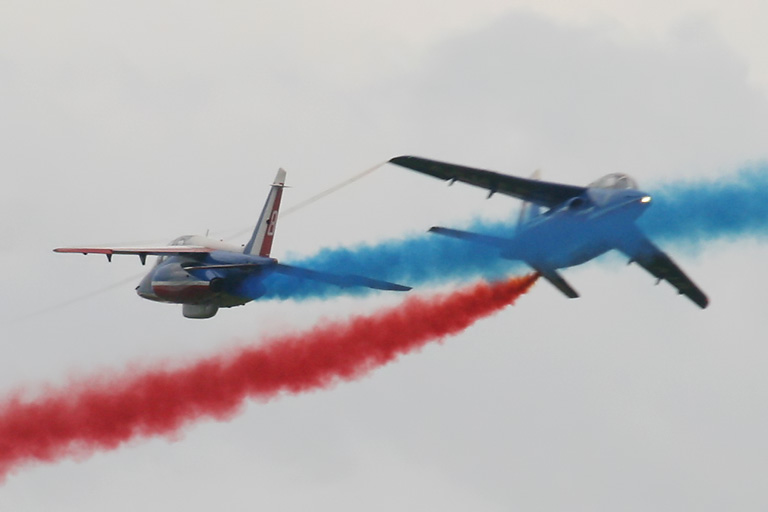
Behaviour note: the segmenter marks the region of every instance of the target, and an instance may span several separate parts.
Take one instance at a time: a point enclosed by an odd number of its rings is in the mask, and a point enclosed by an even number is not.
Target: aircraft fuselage
[[[254,268],[261,265],[266,268],[277,261],[272,258],[243,254],[237,246],[198,236],[185,236],[172,241],[171,245],[203,245],[217,250],[199,255],[184,255],[161,257],[154,268],[144,277],[136,289],[137,294],[146,299],[159,302],[182,304],[210,304],[219,307],[230,307],[244,304],[254,299]],[[246,277],[249,277],[249,294],[244,297],[240,289]],[[222,267],[199,269],[195,268],[212,266]]]
[[[511,240],[510,247],[502,251],[502,257],[526,261],[535,266],[557,269],[579,265],[605,253],[616,246],[617,237],[621,237],[650,204],[650,196],[637,190],[601,190],[597,191],[590,189],[585,197],[576,198],[537,217],[522,227],[519,233]]]
[[[249,242],[240,247],[204,237],[191,235],[177,238],[167,246],[157,247],[64,247],[53,250],[63,253],[102,254],[110,261],[115,254],[137,255],[144,265],[148,256],[159,256],[157,263],[136,288],[137,295],[149,300],[183,305],[183,315],[188,318],[211,318],[222,307],[238,306],[262,297],[266,294],[265,277],[275,272],[296,278],[315,281],[343,287],[358,286],[382,290],[407,291],[411,287],[363,276],[321,271],[281,263],[270,257],[286,173],[279,168]]]

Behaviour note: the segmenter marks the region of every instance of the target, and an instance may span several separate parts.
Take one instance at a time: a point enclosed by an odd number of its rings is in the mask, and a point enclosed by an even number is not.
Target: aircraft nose
[[[153,291],[151,283],[152,278],[151,273],[144,277],[136,288],[137,294],[143,298],[149,299],[151,300],[157,298]]]
[[[646,206],[651,203],[652,197],[646,193],[640,191],[632,190],[626,192],[624,196],[625,204],[630,205],[638,204],[642,206]]]

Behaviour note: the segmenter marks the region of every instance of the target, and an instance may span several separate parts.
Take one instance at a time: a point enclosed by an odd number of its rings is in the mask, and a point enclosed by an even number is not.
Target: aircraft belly
[[[566,268],[582,264],[603,254],[612,248],[611,247],[597,246],[575,246],[564,247],[548,252],[539,252],[519,258],[534,266],[538,266],[555,269],[562,268]]]
[[[608,232],[596,223],[579,221],[572,219],[552,219],[552,221],[545,222],[521,234],[515,241],[515,247],[508,253],[531,264],[549,268],[565,268],[582,264],[604,253],[613,248]]]
[[[211,285],[209,281],[153,281],[152,285],[154,293],[159,301],[183,304],[212,304],[221,307],[231,307],[246,304],[251,299],[246,299],[226,293],[212,290]]]
[[[583,246],[581,247],[574,247],[571,252],[563,258],[555,268],[565,268],[582,264],[601,255],[610,250],[610,247],[596,246]]]
[[[200,302],[210,298],[214,295],[210,288],[210,283],[207,281],[194,281],[190,280],[178,281],[152,281],[152,288],[157,296],[169,302],[184,303]]]

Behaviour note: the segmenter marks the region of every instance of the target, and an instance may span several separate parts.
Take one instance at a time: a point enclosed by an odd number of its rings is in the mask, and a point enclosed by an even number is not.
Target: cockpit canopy
[[[170,242],[169,242],[168,246],[181,246],[190,245],[189,242],[193,235],[187,235],[178,237]],[[165,255],[160,255],[157,261],[157,264],[163,263],[166,259],[171,256]]]
[[[175,239],[168,244],[171,246],[181,246],[188,245],[188,241],[194,236],[192,235],[184,235],[186,236],[181,236]]]
[[[631,189],[638,190],[638,186],[634,179],[625,174],[619,173],[611,173],[595,181],[588,185],[589,188],[615,189],[619,190],[624,189]]]

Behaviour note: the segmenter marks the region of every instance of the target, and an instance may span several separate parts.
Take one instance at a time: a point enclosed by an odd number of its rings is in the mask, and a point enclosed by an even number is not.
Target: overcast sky
[[[410,153],[524,176],[540,167],[545,179],[583,185],[609,172],[627,172],[643,186],[701,178],[726,178],[747,164],[768,161],[768,4],[755,1],[585,1],[572,6],[556,1],[238,1],[62,2],[0,1],[0,262],[4,270],[0,292],[0,393],[65,383],[68,378],[164,359],[183,362],[326,317],[341,318],[398,302],[391,294],[296,302],[258,301],[199,322],[182,318],[180,307],[144,302],[133,291],[144,269],[135,258],[57,255],[50,250],[61,245],[163,243],[183,234],[232,234],[253,225],[278,166],[288,171],[284,209],[391,157]],[[240,510],[764,510],[768,504],[768,388],[765,303],[767,240],[757,237],[711,241],[694,249],[666,241],[664,248],[707,293],[712,305],[704,312],[638,268],[611,257],[563,272],[582,298],[569,301],[544,281],[512,307],[454,337],[331,390],[247,405],[231,422],[198,422],[174,440],[150,439],[86,458],[20,468],[0,487],[0,509],[17,511]],[[433,225],[460,226],[478,218],[512,218],[517,202],[462,185],[448,188],[438,181],[386,165],[364,179],[281,220],[272,253],[279,258],[304,257],[323,247],[351,246],[417,235]],[[107,288],[107,292],[63,306],[68,300]]]

